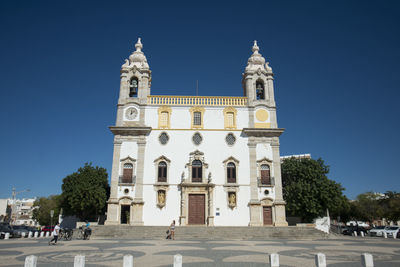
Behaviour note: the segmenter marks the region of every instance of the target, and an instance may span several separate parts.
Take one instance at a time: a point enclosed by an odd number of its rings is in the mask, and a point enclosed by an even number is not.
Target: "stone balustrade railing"
[[[153,95],[147,97],[147,105],[162,105],[185,106],[247,106],[247,97],[215,97],[209,96],[211,97],[199,96],[157,96]]]
[[[362,253],[361,256],[361,266],[366,267],[374,267],[373,257],[370,253]],[[315,266],[320,267],[327,267],[326,257],[324,253],[319,253],[315,255]],[[269,267],[280,267],[279,254],[271,253],[273,254],[269,254]],[[25,262],[25,267],[37,267],[37,256],[31,255],[26,257]],[[74,259],[74,267],[85,267],[85,255],[77,255]],[[134,263],[133,256],[131,255],[125,255],[123,258],[123,267],[133,267]],[[173,267],[182,267],[183,259],[182,255],[176,253],[173,260]]]

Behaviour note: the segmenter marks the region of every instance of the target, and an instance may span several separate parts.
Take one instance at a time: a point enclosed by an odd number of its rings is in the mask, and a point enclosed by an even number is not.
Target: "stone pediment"
[[[120,160],[121,162],[126,161],[136,162],[136,159],[134,159],[129,156],[121,159]]]
[[[273,161],[265,157],[259,160],[257,160],[257,163],[261,163],[266,161],[267,162],[273,163],[271,162]]]
[[[223,161],[223,163],[226,163],[230,161],[235,161],[233,162],[239,163],[240,161],[232,156]]]
[[[154,160],[154,162],[165,161],[169,163],[171,162],[171,160],[164,156],[162,156],[158,157],[158,158]]]

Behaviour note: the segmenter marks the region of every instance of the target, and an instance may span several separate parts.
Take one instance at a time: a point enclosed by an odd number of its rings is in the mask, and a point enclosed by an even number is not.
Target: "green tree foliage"
[[[38,207],[33,210],[33,214],[32,217],[39,222],[40,225],[50,225],[51,221],[50,211],[54,209],[53,221],[52,219],[53,226],[57,220],[58,222],[58,218],[60,209],[60,195],[52,195],[48,197],[40,197],[39,199],[34,202],[34,207]]]
[[[384,209],[381,200],[383,199],[383,195],[371,192],[367,192],[361,194],[357,196],[356,201],[353,202],[353,219],[361,220],[371,222],[382,217],[384,213]]]
[[[382,205],[383,211],[383,216],[389,220],[392,221],[396,221],[400,220],[400,193],[398,193],[391,191],[387,191],[384,198],[380,200],[380,204]]]
[[[350,209],[349,202],[342,192],[344,189],[340,184],[327,178],[329,171],[329,166],[325,165],[323,160],[289,158],[284,160],[281,166],[282,172],[283,196],[287,203],[286,208],[288,215],[301,217],[303,222],[310,222],[315,218],[326,214],[327,208],[333,218],[342,214],[346,214],[346,211]]]
[[[104,214],[106,207],[106,202],[109,196],[109,192],[108,175],[106,169],[98,166],[94,167],[90,164],[86,163],[84,167],[79,168],[78,171],[68,176],[63,179],[62,192],[61,196],[62,200],[62,206],[66,215],[75,215],[82,220],[91,220],[96,219],[97,215]]]

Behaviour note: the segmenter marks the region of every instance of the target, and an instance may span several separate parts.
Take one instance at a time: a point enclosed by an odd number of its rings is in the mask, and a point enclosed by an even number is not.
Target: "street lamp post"
[[[15,214],[16,212],[15,205],[16,207],[16,198],[17,194],[25,192],[29,192],[30,190],[31,189],[27,189],[20,191],[17,192],[15,187],[13,187],[12,192],[12,197],[13,201],[11,213],[11,220],[15,225],[17,215]]]

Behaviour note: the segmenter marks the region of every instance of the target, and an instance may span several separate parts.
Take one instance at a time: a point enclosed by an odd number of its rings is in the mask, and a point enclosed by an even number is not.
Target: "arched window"
[[[261,165],[261,184],[268,185],[272,184],[271,183],[270,173],[270,169],[269,165],[266,164],[262,164],[264,165]]]
[[[236,167],[234,163],[233,162],[229,162],[227,165],[227,182],[230,183],[236,183]]]
[[[125,163],[123,167],[123,172],[122,181],[120,182],[125,183],[132,183],[133,171],[133,165],[130,163]]]
[[[256,94],[257,100],[263,100],[265,99],[265,95],[264,84],[262,81],[257,81],[256,84]]]
[[[192,163],[192,182],[202,182],[202,162],[199,160],[194,160]]]
[[[129,89],[130,89],[129,92],[129,97],[135,97],[137,96],[138,88],[138,79],[135,77],[133,77],[130,82]]]
[[[162,161],[158,164],[158,182],[167,182],[167,166],[166,162]]]

